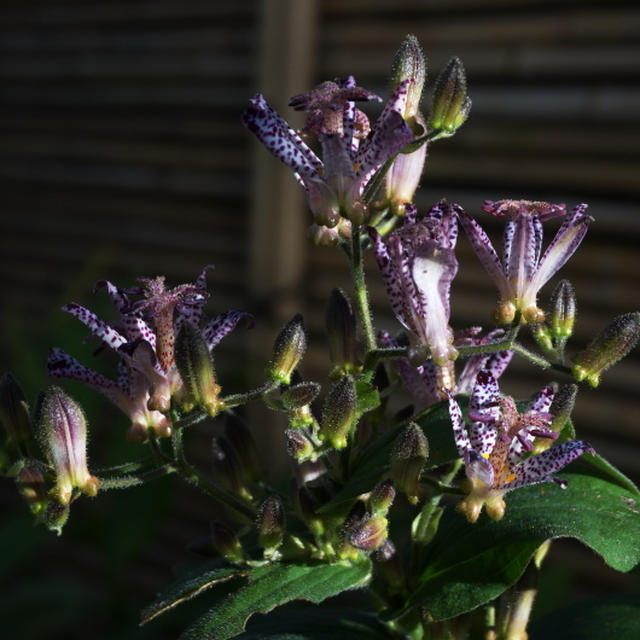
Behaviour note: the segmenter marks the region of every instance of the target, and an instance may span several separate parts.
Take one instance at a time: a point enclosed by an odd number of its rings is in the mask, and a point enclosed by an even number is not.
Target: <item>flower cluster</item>
[[[99,281],[95,289],[105,288],[121,318],[113,325],[107,324],[86,308],[76,303],[70,303],[62,308],[82,322],[101,343],[119,355],[118,380],[114,381],[85,366],[59,348],[52,349],[48,359],[48,371],[51,376],[83,381],[102,393],[125,413],[131,421],[130,438],[138,441],[146,439],[150,429],[159,437],[170,436],[172,425],[168,413],[173,398],[180,401],[184,393],[184,386],[175,361],[174,350],[177,332],[185,322],[201,328],[202,335],[210,352],[243,318],[250,317],[246,312],[228,311],[205,323],[204,306],[209,296],[206,286],[206,274],[209,267],[205,267],[193,284],[185,284],[168,289],[163,276],[154,279],[140,278],[138,286],[125,290],[108,281]]]

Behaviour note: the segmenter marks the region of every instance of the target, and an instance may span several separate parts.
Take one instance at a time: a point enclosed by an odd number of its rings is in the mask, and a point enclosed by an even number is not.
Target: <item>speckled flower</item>
[[[442,201],[436,205],[421,219],[417,220],[414,206],[407,207],[404,225],[383,239],[373,228],[369,229],[375,255],[382,274],[392,308],[397,318],[410,333],[410,361],[421,363],[429,356],[436,365],[443,366],[458,355],[453,345],[453,334],[449,326],[450,308],[449,300],[451,283],[457,272],[458,264],[455,255],[457,232],[456,212],[460,211],[459,207]]]
[[[476,254],[499,289],[500,300],[494,314],[497,323],[511,323],[519,312],[522,321],[528,323],[541,323],[544,319],[544,314],[537,306],[537,294],[542,287],[568,260],[580,244],[593,218],[585,214],[586,204],[577,205],[564,220],[558,232],[542,256],[543,222],[552,218],[565,215],[565,205],[521,200],[504,200],[496,202],[486,201],[483,210],[499,218],[506,218],[503,240],[503,254],[500,260],[488,237],[478,223],[462,212],[460,220]]]
[[[355,108],[354,101],[381,100],[377,96],[357,86],[353,77],[349,76],[345,81],[326,82],[307,93],[292,97],[290,104],[294,109],[307,111],[309,115],[302,132],[317,137],[322,153],[322,161],[302,139],[268,104],[262,94],[256,94],[243,115],[243,123],[265,146],[277,158],[294,171],[295,176],[305,189],[309,206],[317,224],[333,227],[339,222],[341,215],[359,223],[365,218],[366,208],[361,198],[364,190],[375,173],[386,161],[396,155],[414,136],[402,115],[411,78],[400,84],[393,93],[378,119],[371,127],[365,114]]]
[[[537,393],[524,413],[519,413],[513,398],[500,395],[496,380],[488,371],[484,370],[478,374],[469,405],[469,426],[465,425],[461,409],[453,396],[449,395],[449,409],[457,450],[464,462],[468,485],[468,495],[457,507],[471,523],[477,520],[484,506],[490,518],[498,520],[503,517],[505,509],[504,494],[511,490],[543,482],[555,482],[564,488],[567,483],[553,475],[584,453],[593,451],[587,443],[580,441],[572,441],[556,444],[540,454],[527,456],[533,449],[533,442],[536,437],[556,439],[559,435],[550,429],[551,416],[549,410],[554,396],[552,387],[547,386]]]
[[[205,322],[203,307],[209,295],[206,289],[206,267],[193,284],[186,284],[168,289],[162,276],[154,279],[140,278],[140,285],[125,291],[108,281],[97,282],[96,289],[104,287],[120,315],[120,321],[112,326],[99,319],[94,313],[76,303],[69,303],[62,308],[85,324],[94,336],[100,339],[103,345],[117,352],[119,357],[118,380],[114,381],[83,365],[74,358],[58,348],[52,349],[48,359],[48,373],[54,377],[81,380],[100,391],[129,416],[131,423],[130,437],[135,440],[144,440],[150,428],[160,437],[171,435],[171,423],[165,413],[169,410],[172,398],[181,394],[183,385],[175,363],[174,354],[175,337],[182,323],[188,321],[199,327]],[[202,334],[210,350],[237,325],[242,318],[251,316],[245,312],[227,311],[203,325]]]

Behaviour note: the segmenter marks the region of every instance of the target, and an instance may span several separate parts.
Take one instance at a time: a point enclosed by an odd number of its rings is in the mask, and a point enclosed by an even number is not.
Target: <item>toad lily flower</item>
[[[449,300],[451,283],[457,272],[458,266],[454,251],[457,237],[457,225],[455,214],[460,208],[442,201],[436,205],[420,220],[416,220],[415,207],[407,207],[404,225],[383,239],[373,228],[369,229],[375,255],[382,274],[392,308],[397,318],[410,333],[410,361],[423,363],[428,353],[436,365],[443,366],[456,358],[457,353],[452,344],[453,334],[449,326],[450,307]]]
[[[174,357],[175,337],[181,325],[186,321],[200,327],[204,321],[203,307],[209,296],[206,287],[207,266],[193,283],[167,289],[163,277],[152,279],[140,278],[140,286],[125,291],[108,281],[97,282],[96,288],[106,288],[108,295],[121,316],[120,322],[113,326],[108,325],[92,312],[76,303],[69,303],[63,309],[81,321],[103,344],[116,352],[120,358],[117,381],[113,381],[85,366],[59,348],[52,349],[48,359],[48,373],[54,377],[81,380],[101,392],[130,417],[132,425],[129,433],[132,440],[145,440],[150,428],[160,437],[171,435],[171,422],[164,414],[169,410],[172,397],[180,398],[183,391],[183,384],[177,369]],[[202,329],[202,334],[210,351],[237,325],[242,318],[251,316],[245,312],[228,311],[206,323]],[[142,296],[132,302],[130,296]]]
[[[580,244],[592,219],[584,213],[588,205],[580,204],[565,218],[557,234],[541,257],[543,233],[542,222],[565,214],[565,205],[542,202],[504,200],[499,202],[486,201],[482,209],[496,217],[507,218],[503,240],[503,256],[501,261],[483,229],[465,213],[460,214],[460,220],[476,254],[499,289],[500,301],[494,313],[495,321],[500,324],[510,324],[519,312],[522,321],[528,323],[541,323],[544,319],[544,314],[537,306],[536,298],[539,290],[568,260]]]
[[[363,222],[367,207],[362,200],[362,193],[378,169],[389,159],[395,156],[415,136],[402,117],[411,79],[407,79],[396,88],[378,119],[370,129],[366,115],[355,108],[354,101],[381,100],[377,96],[357,86],[353,77],[349,76],[345,81],[326,82],[307,93],[292,97],[290,104],[294,109],[307,111],[309,115],[303,133],[316,135],[322,151],[322,161],[302,139],[268,104],[261,94],[256,94],[242,116],[243,123],[265,146],[277,158],[294,171],[295,176],[305,189],[309,206],[317,224],[332,227],[337,226],[341,215],[357,223]]]
[[[534,449],[533,440],[538,437],[555,439],[559,435],[549,428],[551,417],[549,411],[553,398],[553,390],[549,385],[537,393],[524,413],[519,414],[513,398],[500,396],[496,379],[487,370],[479,371],[469,405],[469,427],[465,426],[461,410],[453,396],[449,394],[449,409],[457,450],[464,462],[468,483],[468,495],[457,507],[471,523],[477,520],[484,505],[490,518],[498,520],[503,517],[505,509],[504,494],[514,489],[539,483],[553,481],[565,488],[567,483],[553,475],[585,452],[594,453],[589,444],[581,441],[571,441],[557,444],[537,455],[524,456]]]

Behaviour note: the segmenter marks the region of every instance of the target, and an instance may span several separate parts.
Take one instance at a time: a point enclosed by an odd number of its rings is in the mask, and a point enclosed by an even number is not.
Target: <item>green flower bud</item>
[[[277,496],[273,495],[265,499],[258,508],[257,519],[256,523],[258,531],[258,537],[259,545],[265,549],[265,555],[270,555],[279,547],[282,542],[284,531],[285,518],[282,504]]]
[[[68,520],[69,514],[69,504],[62,504],[56,501],[51,501],[44,511],[43,518],[44,523],[50,531],[54,531],[58,536],[62,534],[62,529]]]
[[[312,443],[302,430],[298,428],[285,430],[286,444],[288,454],[298,462],[302,462],[314,458],[315,449]]]
[[[225,436],[228,441],[237,454],[246,478],[250,482],[257,481],[261,476],[261,466],[255,441],[250,430],[244,422],[237,417],[230,414],[226,416]]]
[[[360,365],[357,356],[356,325],[356,319],[348,299],[341,289],[335,288],[329,295],[325,313],[325,321],[331,360],[334,366],[333,376],[351,373],[360,369]]]
[[[0,381],[0,420],[6,432],[9,445],[15,445],[22,449],[21,445],[30,442],[33,436],[33,432],[27,403],[23,391],[15,379],[10,373],[5,373]]]
[[[336,227],[330,228],[324,225],[312,224],[308,229],[307,235],[309,240],[316,246],[330,247],[337,246],[340,240],[340,235],[339,231]]]
[[[574,384],[562,385],[555,394],[551,405],[549,409],[552,419],[549,428],[556,433],[560,433],[569,419],[574,408],[578,387]],[[533,454],[536,455],[546,450],[553,444],[554,440],[550,438],[538,437],[535,440]]]
[[[635,312],[618,316],[581,352],[573,360],[573,375],[578,382],[585,380],[593,387],[598,387],[601,373],[617,362],[629,353],[636,345],[640,336],[640,312]]]
[[[196,326],[189,322],[184,322],[178,332],[175,347],[175,361],[187,393],[186,408],[192,403],[203,407],[208,414],[213,417],[218,414],[222,407],[222,403],[219,397],[221,389],[216,380],[212,356],[200,331]]]
[[[369,505],[373,515],[386,515],[393,502],[396,493],[393,484],[393,480],[385,480],[377,485],[372,491],[369,498]]]
[[[281,398],[282,404],[286,410],[296,410],[309,405],[318,395],[321,388],[319,384],[315,382],[303,382],[290,387],[281,393]]]
[[[402,115],[404,119],[416,116],[419,112],[419,108],[427,73],[427,61],[423,51],[416,37],[412,34],[408,34],[404,39],[394,57],[392,77],[392,83],[394,88],[407,79],[413,79],[412,83],[409,87],[405,109]]]
[[[382,516],[374,516],[365,520],[353,528],[349,535],[349,543],[354,547],[369,553],[379,548],[387,537],[388,533],[388,522],[386,518]]]
[[[238,564],[243,563],[245,558],[244,550],[240,541],[235,533],[225,525],[219,522],[214,522],[212,526],[212,543],[217,552],[231,563]]]
[[[410,423],[397,438],[394,444],[391,455],[391,472],[396,488],[405,492],[409,501],[415,505],[418,501],[420,475],[428,457],[428,441],[421,428],[415,423]]]
[[[93,496],[97,495],[99,480],[90,474],[87,467],[86,452],[87,426],[84,414],[80,406],[76,403],[58,387],[50,387],[44,395],[40,406],[37,432],[44,450],[50,463],[54,468],[56,476],[55,499],[63,505],[70,503],[73,489],[77,488],[86,495]]]
[[[556,351],[553,342],[551,331],[547,325],[543,323],[538,323],[540,324],[531,325],[534,338],[543,351],[548,355],[555,357]]]
[[[233,493],[247,499],[251,499],[251,495],[245,485],[244,480],[245,473],[241,462],[236,452],[230,443],[226,438],[222,437],[214,439],[212,449],[212,459],[214,474],[219,482],[226,488]]]
[[[397,553],[395,545],[387,538],[380,546],[375,553],[376,565],[391,587],[397,590],[404,584],[404,572],[401,560]]]
[[[441,507],[433,505],[431,502],[427,502],[412,524],[412,539],[417,542],[424,545],[428,544],[433,538],[437,532],[439,526],[439,522],[442,516],[444,511]]]
[[[434,91],[432,110],[428,122],[428,130],[440,132],[445,137],[452,136],[468,117],[471,107],[471,100],[467,97],[466,84],[466,78],[463,64],[457,57],[453,57],[438,77]]]
[[[18,490],[29,506],[30,509],[33,514],[39,514],[46,508],[50,501],[48,494],[48,487],[42,472],[40,468],[36,465],[27,463],[18,473],[15,480]]]
[[[551,335],[557,340],[564,342],[572,335],[575,321],[576,311],[576,298],[574,288],[568,280],[561,280],[555,289],[551,297],[551,305],[552,309],[550,321],[550,327]]]
[[[273,350],[273,358],[269,369],[268,374],[273,380],[282,384],[290,384],[292,375],[298,365],[306,350],[307,344],[302,315],[297,314],[284,327],[276,339]]]
[[[347,440],[356,417],[356,408],[357,398],[353,378],[346,376],[338,381],[331,389],[325,401],[320,429],[318,436],[322,441],[326,441],[335,449],[340,449],[347,446]]]

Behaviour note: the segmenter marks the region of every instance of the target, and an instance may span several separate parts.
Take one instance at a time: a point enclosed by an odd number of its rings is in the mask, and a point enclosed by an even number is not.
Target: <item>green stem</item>
[[[254,390],[245,393],[235,394],[222,398],[222,402],[225,409],[232,408],[259,399],[264,395],[277,388],[281,384],[277,381],[269,381],[262,386]]]
[[[376,342],[365,279],[361,242],[360,241],[360,226],[354,225],[352,231],[352,249],[351,253],[352,273],[356,298],[357,306],[363,330],[367,354],[376,349]]]
[[[386,359],[390,359],[407,358],[407,348],[403,347],[399,347],[397,348],[385,348],[381,349],[379,348],[372,350],[367,353],[363,369],[364,373],[366,373],[374,371],[379,362]]]

